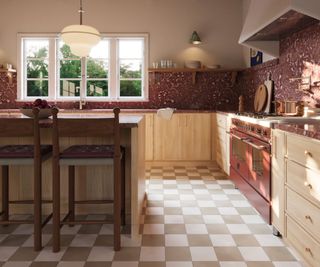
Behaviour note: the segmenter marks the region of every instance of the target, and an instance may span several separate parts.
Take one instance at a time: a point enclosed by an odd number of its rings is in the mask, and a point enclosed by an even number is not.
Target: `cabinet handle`
[[[306,215],[305,218],[306,220],[310,220],[312,223],[312,219],[310,215]]]
[[[305,180],[304,185],[305,187],[309,187],[309,189],[312,189],[313,188],[311,184],[306,181]]]
[[[309,248],[305,248],[305,251],[308,253],[312,256],[313,256],[312,250]]]
[[[306,150],[304,152],[306,156],[312,157],[312,153]]]

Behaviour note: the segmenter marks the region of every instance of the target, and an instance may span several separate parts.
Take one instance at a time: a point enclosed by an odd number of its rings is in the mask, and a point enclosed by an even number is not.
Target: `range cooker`
[[[257,118],[236,116],[236,118],[232,118],[232,122],[230,132],[230,177],[234,182],[237,188],[242,192],[261,215],[267,223],[271,224],[271,127],[269,120],[257,120]]]

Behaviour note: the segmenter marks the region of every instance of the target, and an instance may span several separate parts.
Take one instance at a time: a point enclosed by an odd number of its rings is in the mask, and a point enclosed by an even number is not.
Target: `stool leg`
[[[70,212],[69,219],[70,221],[74,221],[75,219],[75,166],[69,166],[69,189],[68,198],[69,214]],[[75,225],[73,224],[68,225],[71,227]]]
[[[42,246],[42,188],[41,167],[41,162],[37,159],[36,162],[34,172],[34,247],[35,251],[37,251],[41,250]]]
[[[121,175],[120,171],[121,165],[120,158],[118,158],[118,159],[114,161],[114,208],[113,206],[114,212],[113,210],[114,216],[114,250],[119,252],[120,248],[121,238],[120,232],[121,222],[121,179],[120,175]]]
[[[125,197],[126,199],[125,190],[125,155],[123,151],[121,162],[121,223],[124,227],[125,223],[125,216],[126,218],[125,209]]]
[[[53,172],[53,181],[52,179],[53,187],[53,238],[53,252],[59,252],[60,250],[60,170],[59,163],[58,159],[54,157],[53,160],[52,164],[53,164],[52,168]]]
[[[8,221],[9,217],[9,166],[5,165],[7,166],[2,166],[2,209],[3,213],[2,218],[3,221]]]

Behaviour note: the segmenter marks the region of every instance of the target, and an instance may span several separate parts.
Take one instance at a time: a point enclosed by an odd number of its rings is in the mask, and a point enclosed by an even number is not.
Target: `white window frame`
[[[49,39],[49,67],[48,71],[49,81],[49,86],[48,97],[41,96],[41,98],[51,101],[57,101],[61,102],[68,101],[79,101],[81,96],[84,99],[88,102],[108,102],[112,101],[117,102],[135,102],[148,101],[149,94],[148,89],[148,73],[149,51],[149,33],[125,33],[101,34],[103,38],[109,39],[109,55],[108,96],[104,97],[86,97],[86,69],[85,58],[82,58],[81,73],[82,78],[81,83],[81,91],[79,97],[66,97],[60,96],[59,87],[58,85],[60,81],[57,66],[58,68],[58,42],[59,34],[53,33],[48,34],[18,33],[18,49],[17,54],[18,60],[17,69],[19,76],[18,82],[17,101],[34,101],[37,97],[28,97],[25,84],[25,71],[26,73],[24,62],[23,39]],[[130,38],[144,40],[144,50],[143,52],[144,58],[142,66],[142,96],[120,97],[120,81],[118,47],[118,39],[128,39]]]

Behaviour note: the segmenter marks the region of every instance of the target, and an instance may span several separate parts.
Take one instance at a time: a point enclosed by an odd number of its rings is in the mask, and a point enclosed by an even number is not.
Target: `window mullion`
[[[56,99],[56,56],[56,42],[55,38],[51,38],[49,42],[49,67],[48,72],[49,78],[48,76],[49,82],[49,90],[48,95],[49,99]]]
[[[86,94],[87,78],[87,66],[86,68],[87,63],[87,59],[86,57],[82,57],[81,60],[81,74],[82,80],[81,78],[80,93],[80,99],[85,98],[86,98]]]
[[[117,39],[113,38],[111,39],[110,40],[110,57],[109,66],[110,70],[109,75],[110,93],[110,97],[113,99],[117,99],[118,95],[118,81],[117,83],[118,74],[117,67],[118,69],[117,62]]]

